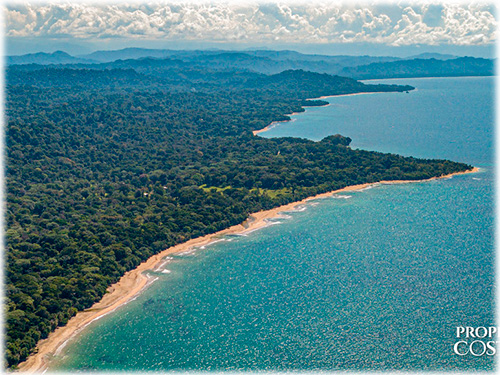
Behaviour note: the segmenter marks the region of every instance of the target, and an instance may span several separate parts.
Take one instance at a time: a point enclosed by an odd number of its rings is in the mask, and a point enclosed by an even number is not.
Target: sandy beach
[[[426,180],[409,181],[411,180],[383,181],[350,186],[337,190],[321,194],[269,210],[254,213],[243,223],[212,234],[190,240],[186,242],[169,248],[153,256],[141,264],[136,269],[126,272],[119,281],[111,286],[101,300],[86,310],[79,312],[70,320],[66,326],[58,328],[45,339],[40,341],[36,348],[36,353],[32,354],[27,360],[19,365],[19,371],[30,373],[44,372],[53,356],[58,354],[68,341],[93,321],[115,310],[135,297],[146,287],[156,279],[144,274],[145,271],[160,269],[164,258],[170,254],[188,251],[194,247],[201,247],[217,240],[222,236],[230,234],[243,234],[269,225],[268,219],[277,217],[282,212],[291,210],[311,200],[328,197],[335,193],[349,192],[383,184],[413,183],[434,180],[440,178],[449,178],[455,175],[478,172],[478,167],[471,170],[437,177]]]
[[[256,135],[263,132],[267,131],[277,124],[292,121],[290,120],[284,120],[282,121],[274,121],[264,128],[259,130],[256,130],[252,131],[253,135]],[[294,112],[290,114],[286,114],[286,116],[292,116],[297,115],[304,112]],[[303,106],[306,107],[308,106]]]
[[[372,94],[383,93],[383,91],[375,91],[371,92],[360,92],[347,94],[335,95],[330,95],[322,96],[315,98],[309,98],[305,100],[319,100],[326,99],[334,97],[353,96],[357,95]]]
[[[379,92],[360,92],[358,93],[345,94],[337,95],[331,95],[323,96],[315,98],[309,98],[305,100],[320,100],[329,98],[333,97],[350,96],[366,94],[374,94]],[[277,124],[292,121],[290,120],[284,120],[282,121],[274,121],[269,124],[269,125],[262,129],[253,131],[253,135],[256,135],[263,132],[266,132]],[[286,114],[286,116],[292,116],[297,115],[304,112],[294,112],[290,114]],[[303,108],[312,107],[310,106],[303,106]],[[326,106],[330,104],[325,105]]]

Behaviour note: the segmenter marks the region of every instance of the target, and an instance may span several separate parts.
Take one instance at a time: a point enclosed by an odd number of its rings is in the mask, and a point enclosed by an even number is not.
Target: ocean
[[[480,167],[480,172],[431,181],[394,185],[379,185],[363,190],[311,201],[274,219],[269,226],[246,235],[226,236],[224,240],[188,253],[173,255],[167,266],[169,273],[150,273],[159,279],[130,303],[94,322],[69,342],[52,363],[50,370],[76,371],[257,370],[270,371],[493,370],[494,356],[457,355],[453,350],[458,326],[478,327],[494,325],[494,182],[493,169],[494,117],[494,77],[465,77],[385,80],[380,82],[412,85],[417,89],[408,93],[382,93],[328,98],[329,106],[308,108],[289,122],[278,124],[260,136],[269,137],[292,136],[317,140],[336,133],[353,138],[352,147],[429,158],[446,158]]]

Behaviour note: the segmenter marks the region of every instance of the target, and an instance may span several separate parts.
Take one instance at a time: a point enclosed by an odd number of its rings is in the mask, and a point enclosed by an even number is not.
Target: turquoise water
[[[99,370],[450,370],[488,370],[493,368],[493,357],[456,356],[453,352],[455,329],[459,325],[486,326],[494,324],[493,287],[494,279],[492,137],[493,125],[492,78],[449,79],[401,80],[419,88],[409,94],[379,94],[334,98],[330,107],[311,108],[290,122],[272,129],[266,136],[291,135],[319,139],[328,134],[340,133],[354,139],[353,146],[427,157],[446,157],[482,166],[481,173],[422,183],[378,186],[365,190],[314,201],[274,221],[273,225],[244,236],[234,236],[191,253],[174,256],[166,266],[170,273],[154,273],[158,280],[136,299],[115,312],[93,323],[73,340],[55,360],[52,369],[80,371]],[[383,105],[393,109],[398,120],[394,122],[389,110],[380,108],[381,118],[366,112]],[[450,103],[456,122],[451,123],[442,103]],[[418,122],[415,117],[425,109]],[[479,114],[473,104],[482,108]],[[425,141],[412,138],[425,136]],[[416,122],[420,130],[412,130]]]

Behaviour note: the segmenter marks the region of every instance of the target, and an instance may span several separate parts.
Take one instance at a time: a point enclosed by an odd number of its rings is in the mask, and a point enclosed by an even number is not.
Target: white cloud
[[[247,40],[254,42],[267,42],[279,39],[284,42],[325,43],[350,42],[374,42],[394,45],[431,44],[481,45],[495,42],[498,23],[490,6],[482,5],[423,4],[419,5],[389,5],[382,8],[368,5],[350,6],[344,4],[287,3],[242,3],[238,4],[201,2],[193,3],[178,3],[136,4],[56,3],[52,4],[12,5],[5,8],[7,36],[26,37],[71,37],[83,39],[123,38],[142,39],[227,41]]]

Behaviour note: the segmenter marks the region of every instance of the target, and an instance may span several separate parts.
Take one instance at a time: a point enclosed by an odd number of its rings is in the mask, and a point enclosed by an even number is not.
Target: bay
[[[330,105],[325,107],[307,107],[305,113],[292,116],[292,121],[279,123],[268,131],[259,135],[266,137],[278,137],[289,136],[319,140],[331,134],[340,134],[353,138],[352,147],[376,151],[395,153],[402,155],[429,158],[446,158],[451,160],[470,163],[475,165],[492,164],[494,135],[494,77],[460,77],[458,78],[435,78],[372,80],[364,83],[409,84],[417,89],[408,93],[380,93],[333,97],[328,98]]]
[[[410,84],[418,89],[409,93],[386,93],[329,98],[330,106],[309,108],[290,122],[279,124],[261,136],[297,136],[318,140],[328,135],[340,133],[353,139],[352,147],[430,158],[447,158],[481,167],[480,173],[427,182],[382,186],[314,201],[275,220],[272,225],[245,236],[234,236],[188,254],[174,256],[168,265],[169,274],[153,274],[158,280],[133,301],[93,323],[69,343],[54,361],[50,369],[67,371],[222,370],[310,371],[330,370],[492,370],[494,365],[493,356],[457,356],[453,351],[456,326],[488,326],[494,324],[494,275],[493,82],[491,77],[387,80],[391,83]]]

